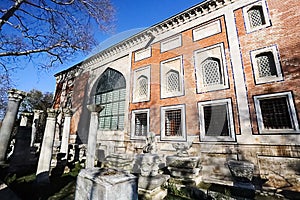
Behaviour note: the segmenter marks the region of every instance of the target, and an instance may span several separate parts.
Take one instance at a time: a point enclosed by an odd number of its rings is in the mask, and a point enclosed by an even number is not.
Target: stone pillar
[[[66,155],[63,158],[67,159],[68,157],[68,146],[69,142],[70,128],[72,112],[70,109],[68,109],[64,111],[64,121],[63,128],[62,139],[61,144],[60,153],[64,153]]]
[[[8,91],[8,103],[6,113],[2,123],[2,126],[0,132],[0,163],[4,163],[5,161],[5,156],[8,145],[15,121],[18,111],[21,102],[27,94],[25,92],[14,89]]]
[[[94,166],[96,150],[97,135],[98,123],[98,113],[102,111],[104,107],[99,105],[91,104],[92,105],[87,105],[88,110],[91,112],[90,124],[89,128],[88,141],[87,149],[86,164],[86,168],[93,168]]]
[[[51,161],[53,144],[54,140],[55,126],[56,121],[57,111],[53,109],[47,109],[47,113],[48,115],[44,134],[40,153],[37,169],[36,176],[37,174],[37,181],[40,182],[49,182],[49,174]]]
[[[31,139],[30,146],[33,147],[34,145],[34,141],[35,141],[37,126],[38,128],[40,114],[44,112],[41,110],[33,110],[34,113],[32,126]]]

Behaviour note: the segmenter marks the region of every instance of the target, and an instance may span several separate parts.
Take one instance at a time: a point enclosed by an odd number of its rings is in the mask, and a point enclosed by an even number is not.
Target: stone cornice
[[[205,15],[223,7],[234,2],[239,0],[207,0],[190,8],[161,22],[150,27],[122,41],[102,51],[80,63],[70,68],[70,70],[77,66],[78,67],[84,68],[94,64],[98,63],[132,48],[138,45],[143,43],[147,43],[155,37],[173,29],[189,22],[197,18]],[[68,71],[68,69],[59,73],[55,76]]]

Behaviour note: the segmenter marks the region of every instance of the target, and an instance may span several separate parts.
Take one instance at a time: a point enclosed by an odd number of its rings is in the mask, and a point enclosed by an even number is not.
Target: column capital
[[[22,101],[27,95],[27,93],[26,92],[15,89],[12,89],[8,91],[8,99],[11,101]]]
[[[104,108],[104,106],[93,104],[89,104],[91,105],[87,105],[87,109],[91,112],[97,112],[97,113],[101,112]]]
[[[31,112],[23,112],[22,111],[21,116],[32,116],[34,114]]]
[[[41,110],[33,109],[33,113],[36,114],[40,114],[44,112],[45,111]]]
[[[56,118],[56,117],[58,113],[59,112],[55,109],[49,108],[47,110],[48,118]]]
[[[64,116],[67,117],[71,117],[73,113],[73,111],[69,108],[65,108],[67,109],[63,109]]]

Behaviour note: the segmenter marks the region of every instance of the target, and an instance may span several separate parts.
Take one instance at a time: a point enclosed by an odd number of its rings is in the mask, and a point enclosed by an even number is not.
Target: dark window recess
[[[181,110],[170,110],[165,112],[165,135],[168,136],[182,136],[181,123]]]
[[[205,135],[208,136],[228,136],[230,135],[229,131],[228,122],[227,109],[227,105],[213,105],[211,106],[205,106],[204,109],[204,115],[205,131]]]
[[[274,57],[272,52],[266,52],[264,53],[258,54],[256,57],[258,68],[259,73],[259,77],[277,76],[278,76],[275,63]]]
[[[138,136],[146,136],[147,134],[147,113],[141,113],[139,114],[135,114],[135,135]]]
[[[287,97],[278,97],[280,98],[276,98],[266,99],[260,100],[260,106],[262,114],[264,128],[267,129],[292,129],[293,127],[290,115],[288,106]]]
[[[266,23],[263,12],[262,6],[253,6],[250,10],[249,8],[248,14],[250,25],[253,28],[261,26],[265,24],[266,24]]]

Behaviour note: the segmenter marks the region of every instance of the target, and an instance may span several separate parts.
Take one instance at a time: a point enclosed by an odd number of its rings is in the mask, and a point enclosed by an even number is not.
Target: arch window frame
[[[246,31],[248,33],[250,33],[257,30],[271,26],[271,23],[268,10],[266,1],[264,0],[262,0],[244,7],[243,8],[243,13]],[[255,24],[259,21],[258,20],[254,18],[257,17],[257,13],[259,13],[261,16],[261,25]],[[256,16],[253,15],[256,14]]]
[[[150,99],[150,93],[151,87],[150,89],[151,69],[151,65],[143,67],[137,69],[133,71],[133,79],[132,84],[133,82],[132,89],[132,102],[135,103],[149,101]],[[144,95],[140,95],[140,82],[141,78],[145,78],[143,79],[146,80],[146,90]]]
[[[194,63],[196,82],[197,93],[207,92],[211,91],[227,89],[229,88],[229,84],[227,68],[224,46],[223,42],[218,44],[214,45],[197,50],[194,53]],[[219,63],[219,67],[218,71],[220,80],[218,84],[206,84],[205,78],[210,77],[215,77],[210,75],[209,76],[204,73],[203,68],[203,64],[207,64],[205,62],[210,61],[208,60],[212,60]]]
[[[120,72],[116,70],[111,68],[107,68],[100,76],[97,82],[97,86],[95,94],[95,104],[104,106],[104,108],[99,114],[99,122],[98,129],[104,131],[120,131],[124,130],[125,109],[126,93],[126,81],[124,75]]]

